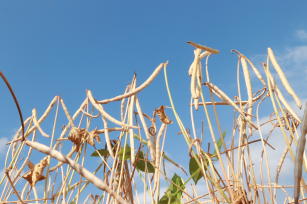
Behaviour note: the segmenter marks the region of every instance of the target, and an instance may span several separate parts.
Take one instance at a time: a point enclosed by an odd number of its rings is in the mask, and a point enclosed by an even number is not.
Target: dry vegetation
[[[210,81],[208,66],[209,56],[220,53],[217,50],[189,42],[194,48],[194,59],[188,71],[191,82],[191,107],[191,124],[184,125],[176,110],[172,97],[167,75],[167,63],[161,63],[142,85],[137,85],[135,75],[123,94],[110,99],[97,100],[89,89],[83,102],[72,115],[61,97],[56,96],[41,116],[37,116],[36,109],[32,110],[32,115],[23,121],[24,126],[19,129],[8,145],[4,166],[4,172],[0,179],[0,203],[145,203],[145,202],[162,204],[167,203],[278,203],[278,192],[282,192],[284,203],[293,202],[292,190],[294,186],[286,186],[279,182],[279,175],[283,168],[285,158],[288,157],[295,161],[294,149],[300,134],[298,128],[301,120],[289,104],[284,94],[290,96],[299,109],[303,105],[291,86],[275,58],[273,51],[268,49],[267,62],[262,64],[264,72],[260,71],[249,59],[238,51],[232,50],[238,57],[238,71],[244,76],[244,80],[237,79],[238,95],[234,99]],[[137,94],[145,89],[163,69],[170,104],[157,104],[157,108],[148,112],[143,111]],[[164,145],[168,127],[171,123],[178,124],[179,130],[185,140],[190,163],[188,169],[183,169],[184,164],[178,164],[165,154]],[[222,105],[234,110],[233,131],[225,137],[220,124],[218,110]],[[196,133],[194,114],[195,109],[204,113],[209,132],[204,138]],[[267,150],[273,148],[275,140],[285,140],[278,164],[274,169],[270,168],[270,156]],[[266,121],[260,121],[259,112],[264,101],[269,101],[271,117]],[[167,161],[183,172],[188,172],[185,177],[176,174],[167,176],[164,166]],[[105,108],[109,103],[120,101],[120,116],[109,115]],[[251,146],[255,143],[261,144],[260,159],[262,165],[256,165],[252,153]],[[269,141],[270,135],[262,134],[262,128],[267,124],[273,124],[271,132],[279,131],[278,137]],[[252,84],[251,71],[262,87],[255,90]],[[167,182],[169,186],[165,192],[161,192],[161,182]],[[210,140],[214,150],[209,152],[204,144]],[[240,93],[242,80],[247,93]],[[282,88],[275,82],[276,78],[280,81]],[[278,76],[273,78],[272,71]],[[246,94],[247,99],[240,98]],[[201,181],[203,185],[196,184]],[[204,60],[205,66],[201,65]],[[301,191],[302,200],[304,195]]]

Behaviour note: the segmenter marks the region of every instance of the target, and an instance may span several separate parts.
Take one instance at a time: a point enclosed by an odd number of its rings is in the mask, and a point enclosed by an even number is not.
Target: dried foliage
[[[31,161],[28,161],[28,166],[30,170],[25,174],[22,177],[28,181],[31,186],[34,186],[37,182],[42,180],[46,178],[43,174],[44,168],[48,166],[49,164],[49,156],[48,156],[43,159],[37,164],[34,165]]]
[[[94,140],[97,140],[95,141],[100,142],[100,137],[97,130],[93,130],[89,132],[89,131],[84,128],[81,128],[73,127],[70,132],[68,138],[68,139],[76,145],[76,151],[79,151],[81,145],[82,145],[85,143],[87,143],[91,145],[92,146],[94,146]]]
[[[307,169],[306,163],[303,161],[306,127],[298,135],[298,128],[302,121],[290,104],[289,96],[294,101],[298,108],[302,108],[302,103],[278,63],[271,48],[268,49],[267,62],[262,64],[263,72],[249,59],[237,50],[231,50],[238,56],[237,79],[238,93],[234,96],[222,89],[221,85],[215,84],[209,77],[209,56],[220,53],[219,51],[193,42],[187,42],[194,47],[194,58],[189,69],[191,103],[189,107],[191,124],[184,124],[177,112],[168,82],[167,69],[168,63],[161,63],[145,81],[138,86],[135,74],[124,93],[109,99],[97,100],[88,89],[85,98],[77,110],[72,115],[61,97],[57,96],[53,99],[43,114],[39,116],[34,108],[31,116],[24,121],[20,112],[22,126],[9,143],[4,165],[5,173],[0,179],[0,203],[147,203],[234,203],[238,204],[292,202],[300,196],[304,199],[305,194],[300,188],[300,184],[304,184],[304,178],[301,179],[302,165]],[[143,110],[138,95],[145,90],[163,69],[169,101],[164,101],[159,104],[154,104],[155,110]],[[189,164],[175,162],[165,151],[165,142],[166,138],[176,144],[177,138],[171,137],[170,127],[180,134],[175,137],[183,137],[186,143],[186,148],[182,147],[175,149],[180,156],[189,158]],[[296,162],[295,169],[295,196],[291,196],[293,185],[288,186],[278,180],[284,167],[286,158]],[[113,103],[117,105],[116,101],[120,101],[120,115],[108,111],[108,104]],[[233,111],[232,121],[219,112],[220,107]],[[259,117],[259,112],[262,108],[268,113],[265,121]],[[281,152],[278,158],[271,158],[273,150]],[[8,85],[16,104],[20,110],[17,100],[10,86]],[[176,173],[170,175],[169,166],[175,167]],[[272,167],[271,160],[279,160],[277,165]],[[241,87],[240,74],[244,80],[244,88]],[[258,143],[258,153],[252,146]],[[297,156],[293,150],[299,144]],[[284,140],[282,147],[275,145]],[[277,73],[278,78],[273,77],[272,71]],[[252,80],[252,72],[258,81]],[[232,130],[224,130],[232,124]],[[39,161],[36,165],[30,161]],[[164,193],[165,185],[168,185]]]

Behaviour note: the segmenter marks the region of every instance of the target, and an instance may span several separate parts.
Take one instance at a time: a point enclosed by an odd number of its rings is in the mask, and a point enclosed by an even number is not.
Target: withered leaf
[[[79,150],[80,146],[86,142],[92,146],[94,146],[94,139],[98,142],[100,142],[100,138],[98,133],[97,130],[93,130],[89,132],[89,131],[84,128],[80,128],[74,127],[70,132],[68,138],[71,141],[77,146],[77,151]]]
[[[157,109],[155,110],[154,115],[158,115],[161,121],[166,124],[172,124],[172,122],[166,115],[164,110],[164,106],[162,105]]]
[[[45,179],[46,177],[42,175],[43,173],[44,168],[49,165],[49,159],[48,157],[44,157],[39,163],[34,165],[31,161],[28,161],[28,164],[27,164],[30,170],[22,176],[24,179],[28,181],[31,186],[34,186],[37,182]]]

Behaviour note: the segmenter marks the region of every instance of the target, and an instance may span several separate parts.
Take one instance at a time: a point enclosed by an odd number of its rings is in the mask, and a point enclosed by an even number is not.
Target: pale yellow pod
[[[192,63],[189,68],[188,74],[190,75],[188,76],[191,76],[196,65],[198,60],[196,59],[198,59],[201,52],[201,50],[197,48],[198,49],[196,49],[192,52],[194,52],[194,58]]]
[[[126,124],[123,122],[119,121],[110,115],[103,109],[102,105],[98,104],[92,95],[92,94],[90,90],[87,90],[87,95],[91,103],[101,114],[103,116],[110,121],[114,123],[123,127],[132,128],[139,128],[136,126],[131,126],[127,124]]]
[[[244,57],[251,67],[254,72],[256,76],[265,87],[265,83],[266,84],[264,79],[263,78],[261,74],[252,62],[245,56]]]
[[[200,54],[200,59],[202,59],[207,56],[211,54],[209,51],[206,51]]]
[[[227,102],[232,106],[233,106],[234,109],[241,114],[241,115],[253,128],[258,129],[257,125],[254,124],[250,119],[246,117],[245,113],[236,105],[234,101],[229,98],[226,93],[225,93],[215,85],[209,82],[207,82],[206,85],[215,92],[219,94],[218,95],[222,98],[221,99]]]
[[[188,73],[189,76],[192,76],[193,70],[195,65],[195,61],[193,61],[189,68]]]
[[[194,99],[199,97],[199,93],[197,93],[197,72],[199,60],[199,56],[201,51],[200,49],[195,49],[194,52],[194,59],[192,65],[194,66],[191,66],[189,72],[191,75],[191,80],[190,89],[192,98],[194,98]]]
[[[198,98],[200,97],[201,87],[200,88],[201,84],[200,86],[202,79],[201,64],[201,62],[199,61],[196,67],[195,83],[196,89],[195,87],[196,97]],[[200,79],[200,83],[199,81]]]
[[[134,107],[135,101],[135,95],[131,95],[129,99],[128,114],[128,122],[129,126],[133,126]],[[134,132],[132,128],[130,128],[129,131],[130,144],[131,152],[131,161],[134,165],[135,159],[135,151],[134,136]],[[133,92],[136,86],[136,77],[135,74],[131,84],[129,92]]]
[[[194,106],[195,110],[198,110],[199,104],[199,99],[194,99]]]
[[[191,41],[188,41],[187,43],[195,47],[200,49],[205,50],[213,54],[218,54],[219,52],[219,50],[215,49],[202,45],[195,43]]]
[[[197,98],[196,87],[196,72],[195,70],[192,74],[191,79],[190,89],[192,98],[195,98],[193,99]]]
[[[109,99],[102,100],[100,101],[95,101],[99,104],[106,104],[115,101],[121,100],[121,99],[129,97],[136,94],[148,86],[155,78],[163,68],[167,66],[168,62],[164,62],[166,63],[161,63],[154,71],[146,80],[146,81],[142,83],[139,87],[135,88],[133,92],[129,92],[122,95],[119,95],[113,98]]]
[[[295,93],[288,81],[285,75],[277,61],[273,52],[271,48],[268,48],[268,56],[273,66],[277,73],[280,78],[281,81],[283,85],[287,91],[293,98],[297,106],[301,109],[302,105],[302,103],[298,96]]]
[[[300,118],[299,118],[295,112],[288,103],[286,99],[284,97],[282,93],[279,89],[273,77],[270,72],[270,71],[267,66],[264,66],[264,68],[266,72],[269,79],[270,83],[273,88],[273,90],[276,94],[277,96],[280,100],[286,109],[297,121],[301,122]]]
[[[234,49],[230,50],[246,60],[247,62],[248,63],[249,63],[256,76],[264,86],[266,85],[265,81],[262,76],[261,74],[252,62],[244,55],[237,50]]]
[[[250,76],[248,69],[247,62],[246,64],[246,59],[244,57],[240,57],[241,63],[242,64],[242,68],[245,80],[246,88],[247,88],[248,100],[247,108],[248,116],[247,116],[251,121],[252,117],[252,108],[253,100],[252,87],[251,83]]]

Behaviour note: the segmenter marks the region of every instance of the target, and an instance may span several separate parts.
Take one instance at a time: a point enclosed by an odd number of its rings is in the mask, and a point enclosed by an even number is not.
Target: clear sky
[[[70,108],[75,109],[84,98],[86,89],[92,89],[96,98],[105,98],[113,96],[121,92],[129,81],[133,73],[137,72],[139,83],[144,80],[159,63],[169,60],[169,70],[171,85],[179,90],[188,90],[187,69],[193,58],[192,48],[184,42],[193,41],[219,49],[222,53],[211,58],[211,76],[218,83],[230,83],[228,78],[235,77],[235,68],[236,58],[230,53],[230,49],[237,49],[249,56],[264,54],[268,45],[281,54],[288,46],[294,46],[300,43],[295,36],[296,31],[307,29],[307,23],[306,2],[300,1],[296,3],[275,1],[155,1],[69,1],[13,1],[0,1],[0,69],[5,74],[12,84],[21,104],[25,116],[29,116],[34,106],[41,112],[55,95],[62,96]],[[1,128],[0,133],[5,137],[18,124],[15,110],[5,88],[1,86]],[[163,77],[161,80],[152,86],[153,98],[159,97],[161,93],[155,93],[156,87],[160,87]],[[182,98],[182,91],[178,91],[176,97]]]
[[[0,4],[0,70],[6,75],[13,87],[21,105],[25,117],[30,116],[32,108],[37,108],[39,116],[55,95],[61,95],[72,113],[78,107],[84,98],[86,88],[91,90],[97,99],[108,98],[122,93],[125,87],[130,81],[134,72],[138,74],[138,85],[145,80],[159,63],[169,61],[168,69],[170,85],[173,89],[174,99],[180,111],[188,117],[189,89],[189,81],[187,70],[193,59],[193,48],[184,42],[192,41],[218,49],[222,52],[210,58],[210,70],[212,81],[227,91],[231,91],[236,85],[236,56],[230,53],[230,49],[237,49],[249,57],[256,58],[265,54],[267,47],[271,47],[282,60],[291,76],[296,78],[295,84],[302,92],[297,94],[302,98],[307,98],[307,94],[303,92],[302,84],[306,79],[307,59],[307,1],[301,1],[210,1],[206,0],[182,1],[161,0],[149,1],[140,0],[132,1],[106,1],[100,0],[82,1],[76,0],[54,1],[29,0],[25,1],[3,0]],[[12,136],[19,124],[17,112],[3,82],[0,88],[0,138],[4,141]],[[169,105],[162,73],[141,97],[149,99],[145,104],[149,113],[159,105]]]

